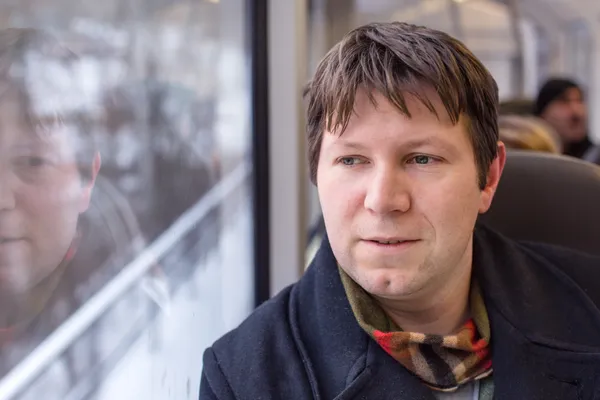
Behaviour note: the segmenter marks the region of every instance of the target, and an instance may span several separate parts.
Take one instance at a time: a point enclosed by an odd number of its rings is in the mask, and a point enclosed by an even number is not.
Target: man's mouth
[[[0,237],[0,245],[12,243],[17,242],[23,239],[21,238],[12,238]]]
[[[396,245],[407,244],[412,243],[417,241],[417,239],[394,238],[393,238],[371,238],[366,241],[371,242],[375,244],[384,245],[391,245],[389,246]]]
[[[583,119],[580,117],[578,116],[574,116],[570,118],[570,124],[574,126],[577,126],[583,123]]]

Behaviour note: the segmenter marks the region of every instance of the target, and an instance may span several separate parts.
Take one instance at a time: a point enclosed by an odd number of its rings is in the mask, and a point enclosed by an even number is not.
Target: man
[[[302,279],[259,308],[234,331],[224,336],[205,352],[200,399],[541,399],[584,399],[600,393],[600,290],[600,259],[540,244],[518,244],[482,226],[476,226],[477,215],[489,209],[505,163],[505,146],[498,141],[498,93],[496,83],[481,63],[458,41],[441,32],[402,23],[374,23],[352,31],[325,56],[307,90],[309,155],[312,179],[317,186],[327,233],[318,254]]]
[[[79,217],[89,206],[93,187],[100,165],[100,156],[77,135],[76,113],[68,113],[69,102],[73,101],[74,80],[55,75],[60,70],[43,67],[52,66],[69,70],[74,63],[75,55],[51,40],[46,34],[33,30],[10,29],[0,32],[0,86],[0,299],[1,355],[2,374],[13,365],[68,315],[63,304],[67,297],[63,295],[67,267],[80,250],[81,240],[78,224]]]
[[[600,149],[590,141],[588,134],[587,108],[585,102],[583,91],[578,84],[571,80],[560,78],[552,78],[545,82],[540,90],[534,106],[534,114],[546,120],[555,130],[562,142],[564,154],[595,163],[600,165]]]
[[[98,97],[84,89],[91,83],[90,77],[79,75],[82,58],[46,32],[32,29],[7,29],[0,32],[0,378],[11,380],[6,375],[87,301],[117,275],[146,245],[129,204],[112,182],[99,174],[101,160],[91,132],[103,132],[102,128],[115,122],[100,92]],[[19,399],[62,399],[86,385],[97,385],[102,376],[91,372],[117,350],[143,317],[148,317],[157,310],[151,302],[160,280],[157,269],[152,269],[156,279],[146,279],[140,287],[130,291],[95,321],[93,326],[69,343],[63,354],[54,360],[19,393]]]

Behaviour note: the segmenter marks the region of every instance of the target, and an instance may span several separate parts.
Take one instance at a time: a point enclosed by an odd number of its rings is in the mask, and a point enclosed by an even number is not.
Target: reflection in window
[[[53,0],[18,3],[6,11],[0,39],[0,320],[0,399],[36,399],[197,398],[203,348],[246,316],[252,307],[252,237],[250,170],[249,93],[245,17],[241,0],[184,2],[101,2]]]

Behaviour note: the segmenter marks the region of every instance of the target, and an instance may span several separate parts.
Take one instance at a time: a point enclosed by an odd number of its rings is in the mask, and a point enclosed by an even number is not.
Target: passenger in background
[[[376,399],[380,400],[521,399],[533,400],[588,399],[597,393],[600,362],[600,258],[546,245],[516,242],[475,222],[491,206],[506,159],[505,147],[498,139],[498,86],[489,72],[462,43],[440,31],[397,22],[368,24],[351,31],[320,62],[306,92],[308,151],[311,179],[318,191],[326,233],[315,259],[302,278],[256,310],[245,322],[217,342],[204,353],[200,400],[261,399]]]
[[[588,114],[583,91],[577,83],[569,79],[559,78],[552,78],[545,82],[538,94],[534,107],[533,113],[548,122],[555,130],[561,139],[564,154],[598,164],[600,164],[600,149],[590,141],[588,127]]]
[[[559,139],[556,134],[550,126],[542,120],[532,116],[504,115],[499,117],[499,132],[500,140],[504,143],[507,148],[514,149],[539,151],[560,154],[561,144]]]

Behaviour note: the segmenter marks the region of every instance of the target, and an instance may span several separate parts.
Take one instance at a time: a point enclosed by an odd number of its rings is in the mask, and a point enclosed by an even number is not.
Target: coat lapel
[[[595,400],[600,399],[600,388],[598,378],[600,374],[600,353],[594,353],[584,354],[555,349],[532,343],[519,332],[500,314],[491,309],[490,316],[492,323],[492,341],[494,392],[494,399],[562,400]]]
[[[502,238],[494,232],[479,227],[474,244],[474,275],[481,286],[491,325],[495,399],[557,400],[561,399],[588,400],[600,400],[600,315],[598,310],[582,290],[578,289],[574,284],[560,269],[527,248]]]
[[[381,347],[371,340],[364,361],[364,368],[360,371],[356,377],[352,377],[351,381],[342,393],[335,398],[335,400],[367,399],[390,400],[435,400],[433,392],[429,389],[415,376],[406,369],[399,363],[382,350]]]

